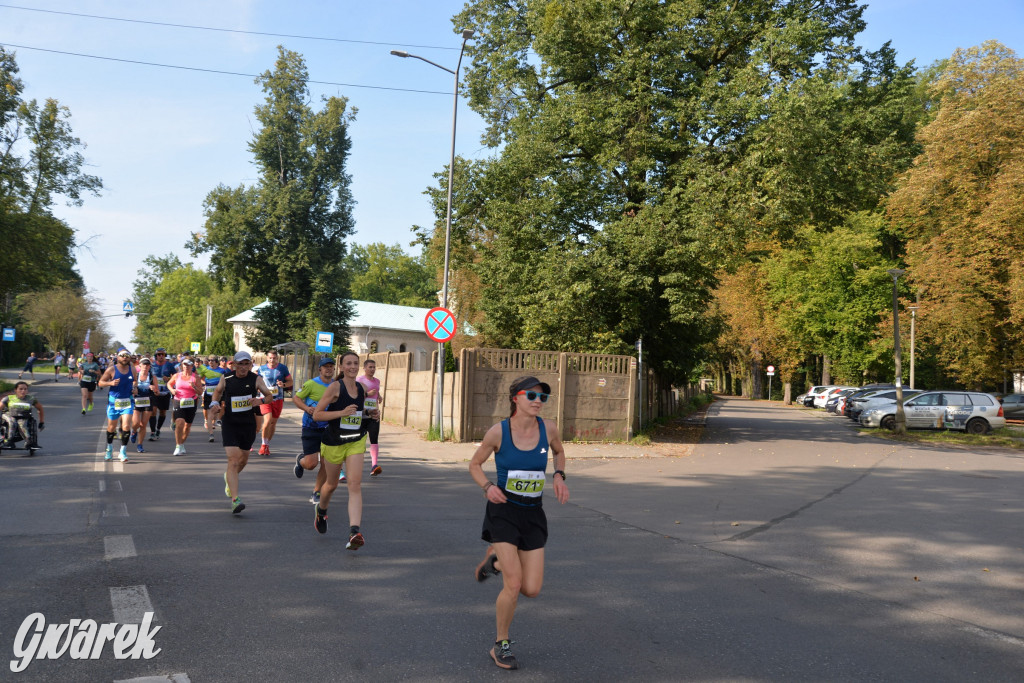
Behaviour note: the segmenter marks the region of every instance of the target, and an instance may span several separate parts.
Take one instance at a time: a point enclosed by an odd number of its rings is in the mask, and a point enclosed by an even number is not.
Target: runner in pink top
[[[374,409],[379,409],[382,403],[382,398],[380,394],[380,381],[374,377],[376,366],[375,360],[367,359],[364,363],[364,374],[358,377],[356,381],[363,386],[365,393],[364,414]],[[371,456],[371,476],[378,476],[382,470],[378,463],[378,440],[380,424],[380,420],[363,417],[363,428],[369,436],[369,448]]]
[[[186,453],[184,444],[189,435],[192,423],[198,407],[201,403],[204,389],[203,379],[194,373],[194,363],[191,358],[185,357],[179,367],[179,372],[172,377],[167,383],[167,387],[171,392],[176,445],[174,455],[178,456]]]

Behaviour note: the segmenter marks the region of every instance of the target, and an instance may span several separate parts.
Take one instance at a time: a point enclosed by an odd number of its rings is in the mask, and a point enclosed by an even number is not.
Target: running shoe
[[[246,506],[241,500],[240,497],[235,497],[232,501],[232,514],[238,514],[244,510]]]
[[[489,653],[496,665],[500,668],[513,670],[518,668],[517,662],[510,648],[512,641],[508,640],[496,641],[494,646]]]
[[[85,415],[87,411],[85,410],[87,409],[82,409],[81,414],[84,415]]]
[[[215,438],[213,434],[211,433],[209,436],[209,442],[212,443],[215,441]]]
[[[269,446],[263,443],[259,449],[258,454],[262,456],[270,456],[270,451]]]
[[[301,463],[302,457],[303,459],[303,454],[299,453],[301,454],[297,454],[295,461],[295,465],[293,469],[296,478],[302,478],[304,474],[304,469]]]
[[[183,455],[187,454],[186,453],[186,449],[183,443],[180,448],[181,450],[180,454]]]
[[[218,419],[215,424],[216,424],[217,427],[222,427],[222,420]]]
[[[151,433],[148,439],[151,442],[155,442],[157,439],[155,433]]]
[[[141,453],[145,452],[142,444],[138,444],[136,447],[138,453]]]
[[[371,476],[376,476],[382,473],[382,469],[379,465],[375,465],[372,469],[371,472]]]
[[[175,447],[173,454],[175,456],[179,456],[183,454],[183,450],[181,446],[179,445]]]
[[[347,478],[344,472],[345,471],[342,471],[339,477],[339,482],[347,482]]]
[[[320,494],[318,491],[314,491],[311,496],[309,500],[309,502],[313,503],[314,504],[318,504],[320,500]]]
[[[160,433],[159,429],[153,433],[152,437],[154,441],[158,441],[160,437]]]
[[[322,510],[318,504],[315,507],[315,514],[314,527],[319,534],[324,534],[327,532],[328,524],[328,518],[326,511]]]
[[[225,489],[224,487],[225,495],[230,498],[231,496],[230,492],[230,488],[227,479],[227,474],[225,471],[224,475]]]
[[[361,533],[357,532],[351,536],[346,546],[346,549],[357,550],[365,544],[365,541]]]
[[[122,463],[128,463],[128,457],[125,446],[121,446],[118,457]]]
[[[137,442],[137,437],[138,435],[136,431],[132,431],[130,435],[130,442],[133,443],[133,444]]]
[[[478,582],[483,582],[492,574],[497,576],[501,572],[495,568],[494,564],[497,559],[493,546],[489,545],[486,550],[484,559],[476,568],[475,573],[475,577]]]
[[[87,407],[87,411],[91,412],[93,410],[94,404],[91,402],[89,402]]]
[[[113,457],[113,448],[112,444],[108,444],[106,447],[104,458],[105,461],[110,461]]]

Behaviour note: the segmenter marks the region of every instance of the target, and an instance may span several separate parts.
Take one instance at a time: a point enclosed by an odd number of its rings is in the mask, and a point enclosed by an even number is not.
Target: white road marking
[[[105,560],[110,560],[127,558],[137,556],[136,549],[131,535],[117,535],[113,536],[104,537],[105,556]]]
[[[99,491],[101,492],[105,492],[106,490],[106,481],[105,479],[101,479],[100,481],[99,479]]]
[[[115,623],[122,624],[140,624],[146,612],[154,612],[145,584],[136,586],[116,587],[109,588]],[[157,620],[156,614],[154,613],[153,621]]]
[[[129,679],[123,679],[114,681],[113,683],[191,683],[187,674],[183,673],[178,673],[167,676],[152,676]]]
[[[129,515],[126,504],[127,503],[121,502],[119,503],[111,503],[106,505],[102,514],[103,517],[128,517]]]

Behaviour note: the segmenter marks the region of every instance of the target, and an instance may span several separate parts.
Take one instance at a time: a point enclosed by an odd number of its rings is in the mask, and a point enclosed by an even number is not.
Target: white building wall
[[[431,355],[436,348],[436,344],[430,341],[425,333],[412,332],[382,328],[354,327],[349,340],[349,347],[361,353],[369,352],[376,343],[376,352],[412,352],[413,371],[426,370],[430,369]],[[240,323],[233,323],[233,338],[236,351],[246,351],[252,354],[263,349],[253,349],[247,341],[253,327]]]

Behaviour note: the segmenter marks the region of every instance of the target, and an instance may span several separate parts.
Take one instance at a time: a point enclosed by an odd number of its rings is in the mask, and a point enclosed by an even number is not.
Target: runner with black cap
[[[273,394],[260,376],[251,372],[252,358],[248,352],[241,351],[234,355],[234,371],[223,377],[214,392],[211,407],[222,421],[222,439],[228,462],[227,469],[224,475],[225,493],[231,501],[232,514],[238,514],[246,508],[239,495],[239,475],[247,463],[256,437],[256,427],[255,406],[273,401]]]
[[[549,450],[554,462],[553,486],[556,499],[563,504],[569,499],[569,491],[565,483],[565,455],[556,423],[539,417],[540,410],[551,394],[550,386],[534,377],[521,377],[512,382],[509,391],[511,416],[490,428],[472,458],[469,468],[471,476],[484,492],[487,502],[481,538],[489,544],[483,561],[476,567],[476,581],[484,581],[491,574],[503,576],[503,587],[496,601],[496,640],[489,653],[497,666],[504,669],[518,669],[516,657],[511,653],[509,631],[519,596],[536,597],[541,590],[544,568],[544,548],[548,534],[542,500]],[[482,466],[494,453],[497,483],[488,480]]]
[[[153,377],[160,390],[152,399],[152,405],[153,409],[150,414],[149,422],[150,428],[150,441],[157,441],[160,437],[160,432],[166,420],[167,412],[170,407],[171,399],[171,392],[166,389],[167,382],[175,373],[174,363],[168,360],[165,348],[160,347],[155,350],[152,366]]]

